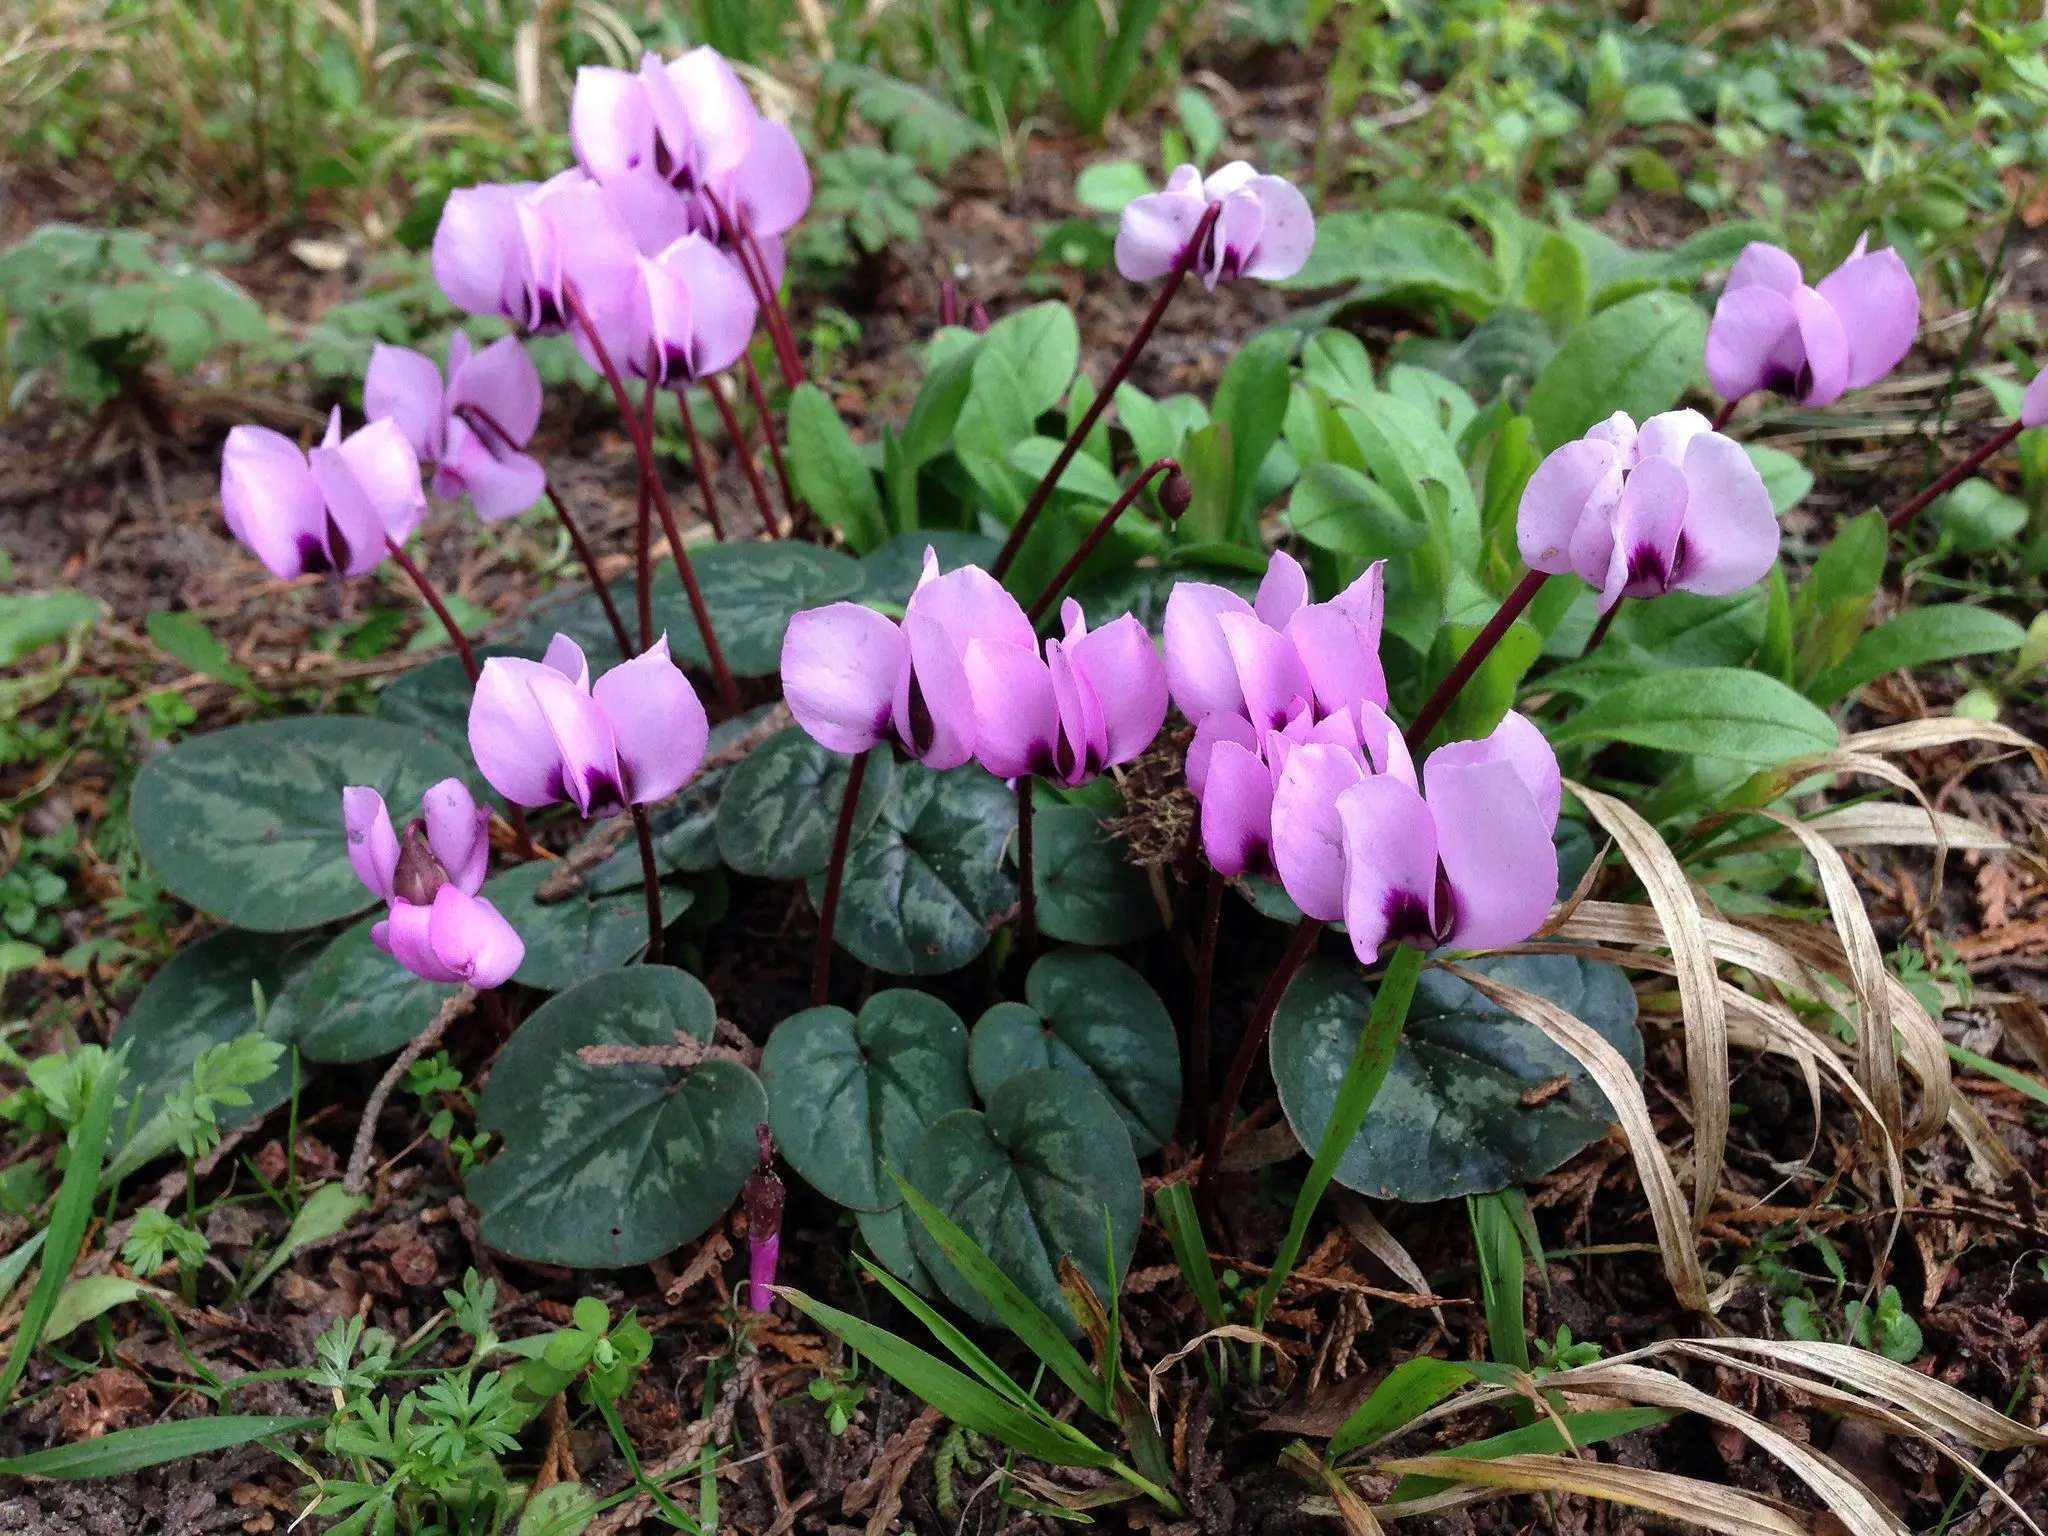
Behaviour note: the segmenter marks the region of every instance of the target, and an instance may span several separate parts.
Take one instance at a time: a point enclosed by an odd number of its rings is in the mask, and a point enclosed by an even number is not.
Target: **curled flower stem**
[[[1197,1189],[1197,1210],[1205,1226],[1213,1228],[1222,1153],[1231,1119],[1288,985],[1313,951],[1326,923],[1306,916],[1297,925],[1282,958],[1272,974],[1232,1064],[1211,1118]]]
[[[1011,565],[1056,484],[1149,341],[1153,333],[1212,232],[1221,204],[1210,204],[1204,212],[1190,240],[1166,278],[1151,307],[1093,401],[1030,498],[989,570],[999,581]]]
[[[869,758],[872,752],[887,749],[879,746],[853,757],[843,791],[818,916],[818,929],[814,949],[810,998],[811,1006],[823,1006],[828,996],[831,956],[837,912],[858,804]]]
[[[630,659],[634,653],[630,638],[603,577],[594,551],[580,527],[557,492],[551,478],[544,478],[544,492],[586,571],[614,634],[622,659]],[[473,404],[465,404],[461,409],[462,414],[498,437],[509,450],[517,450],[518,445],[489,412]]]
[[[393,558],[411,579],[427,604],[448,633],[462,661],[470,683],[474,686],[480,675],[480,669],[468,640],[451,616],[443,601],[422,570],[412,559],[401,544],[387,535],[387,548]]]
[[[783,534],[777,523],[767,489],[755,458],[748,445],[745,434],[729,402],[715,380],[707,382],[707,389],[720,414],[722,422],[735,452],[738,456],[758,507],[765,533],[769,539],[780,539]]]
[[[1219,870],[1208,869],[1194,978],[1194,993],[1187,1047],[1188,1122],[1197,1125],[1208,1106],[1210,1035],[1214,972],[1222,903],[1226,882]]]
[[[1155,460],[1139,473],[1089,532],[1027,610],[1027,616],[1035,626],[1079,568],[1105,538],[1121,516],[1153,478],[1162,473],[1180,470],[1179,462],[1170,456]]]
[[[1022,963],[1027,969],[1036,958],[1038,943],[1035,903],[1035,879],[1033,841],[1032,775],[1026,774],[1016,780],[1017,816],[1017,856],[1020,902],[1018,911],[1017,948]]]
[[[630,808],[638,843],[645,887],[649,929],[649,939],[643,962],[648,965],[663,964],[665,927],[659,885],[659,871],[654,849],[651,827],[645,807],[636,803]]]
[[[1739,399],[1728,399],[1720,406],[1710,424],[1710,430],[1719,432],[1731,419],[1739,403]]]
[[[1991,457],[2011,443],[2024,428],[2024,423],[2018,420],[2009,423],[1979,448],[1938,477],[1911,499],[1889,515],[1886,520],[1888,532],[1896,532],[1934,500],[1952,488]]]
[[[624,383],[573,285],[565,285],[564,292],[572,315],[585,334],[612,391],[616,406],[628,425],[640,463],[642,481],[662,519],[723,704],[729,715],[739,713],[739,697],[686,551],[677,532],[671,508],[655,464],[651,431],[633,409]]]
[[[706,517],[718,542],[725,542],[725,534],[705,453],[691,413],[686,391],[677,390],[677,402],[691,456],[693,472],[698,483]]]
[[[1533,570],[1526,572],[1495,613],[1440,682],[1405,731],[1405,741],[1411,751],[1419,749],[1473,675],[1532,600],[1549,575]]]
[[[799,521],[799,506],[776,432],[767,396],[751,353],[742,353],[741,361],[750,393],[760,421],[764,439],[779,481],[785,506],[789,515],[789,535],[795,535]]]

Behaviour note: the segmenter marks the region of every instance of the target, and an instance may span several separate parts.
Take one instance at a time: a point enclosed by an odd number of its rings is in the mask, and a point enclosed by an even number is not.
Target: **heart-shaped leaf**
[[[853,757],[825,749],[800,728],[789,727],[770,738],[735,767],[720,802],[717,824],[718,845],[723,861],[737,872],[777,879],[805,878],[826,869]],[[870,752],[856,811],[855,839],[871,826],[888,796],[895,770],[888,750]]]
[[[1127,943],[1148,935],[1159,926],[1159,913],[1143,871],[1126,858],[1128,843],[1106,831],[1097,812],[1083,805],[1058,805],[1034,810],[1034,875],[1039,929],[1048,937],[1074,943],[1106,946]]]
[[[383,794],[396,822],[416,813],[422,792],[445,777],[469,777],[467,764],[443,743],[421,731],[362,716],[303,716],[239,726],[197,736],[146,762],[135,781],[129,812],[137,843],[152,869],[172,893],[211,915],[245,928],[271,933],[313,927],[362,912],[377,900],[348,862],[340,792],[347,785],[370,786]]]
[[[736,764],[728,762],[699,772],[674,798],[652,809],[649,817],[658,868],[663,874],[703,872],[720,865],[716,831],[716,810]],[[585,878],[585,890],[600,896],[641,885],[643,876],[637,841],[627,838],[616,852]],[[707,754],[719,752],[752,728],[774,705],[762,705],[713,726],[707,744]]]
[[[645,900],[638,886],[603,896],[575,895],[557,903],[540,903],[534,892],[553,870],[550,862],[534,861],[503,873],[487,883],[481,894],[493,903],[522,938],[526,954],[513,980],[545,991],[563,991],[625,964],[645,947],[648,933]],[[661,886],[664,917],[672,920],[686,909],[694,897],[686,887],[667,881]]]
[[[460,656],[444,655],[404,673],[384,688],[377,698],[376,716],[395,724],[426,731],[466,757],[468,753],[468,715],[474,690]],[[508,645],[475,646],[479,661],[497,656],[521,656],[538,660],[539,650]],[[602,666],[610,651],[594,653]]]
[[[856,1213],[856,1227],[877,1263],[922,1295],[933,1295],[935,1286],[931,1276],[917,1257],[909,1231],[916,1223],[899,1197],[899,1204],[890,1210],[878,1212],[862,1211]]]
[[[875,823],[849,856],[836,926],[836,940],[862,963],[896,974],[938,974],[958,968],[981,954],[998,917],[1017,903],[1016,881],[1002,858],[1015,824],[1015,799],[1002,783],[973,764],[937,774],[914,762],[898,767],[894,789]],[[823,877],[810,881],[813,903],[822,899]]]
[[[1614,1117],[1607,1098],[1573,1059],[1539,1030],[1492,1004],[1463,982],[1439,970],[1426,970],[1420,980],[1391,1068],[1363,1126],[1337,1168],[1336,1181],[1364,1193],[1415,1202],[1493,1191],[1536,1178],[1605,1134]],[[1296,1136],[1307,1148],[1318,1145],[1371,1002],[1371,991],[1351,967],[1315,961],[1290,986],[1273,1024],[1269,1053],[1281,1103]],[[1570,955],[1499,956],[1470,962],[1472,968],[1557,1002],[1600,1033],[1640,1071],[1643,1057],[1633,991],[1617,966]]]
[[[808,1182],[840,1205],[877,1212],[900,1204],[901,1196],[887,1170],[903,1168],[932,1121],[951,1111],[970,1107],[967,1031],[953,1010],[927,993],[898,989],[875,994],[856,1015],[837,1007],[811,1008],[780,1023],[762,1052],[761,1077],[768,1094],[770,1126],[786,1159]]]
[[[1171,1132],[1180,1110],[1182,1089],[1178,1043],[1170,1016],[1156,993],[1136,970],[1109,954],[1066,949],[1039,958],[1026,977],[1027,1004],[1001,1002],[986,1012],[973,1029],[968,1065],[975,1089],[986,1102],[1009,1079],[1027,1071],[1049,1069],[1076,1074],[1095,1084],[1119,1114],[1138,1157],[1155,1152]]]
[[[703,985],[683,971],[658,966],[612,972],[552,999],[521,1026],[498,1058],[478,1105],[478,1124],[504,1137],[504,1149],[469,1180],[467,1194],[480,1210],[482,1240],[520,1258],[575,1267],[618,1267],[641,1263],[670,1251],[706,1230],[728,1206],[758,1162],[757,1126],[767,1118],[766,1096],[754,1074],[730,1059],[709,1059],[684,1069],[652,1065],[593,1065],[578,1055],[588,1046],[675,1046],[681,1036],[707,1043],[714,1032],[715,1008]]]
[[[1103,1094],[1071,1072],[1030,1071],[1004,1081],[987,1101],[986,1111],[957,1110],[932,1124],[904,1172],[905,1179],[972,1238],[1035,1304],[1071,1333],[1078,1332],[1058,1286],[1058,1259],[1069,1256],[1100,1298],[1115,1295],[1133,1252],[1144,1205],[1138,1167],[1120,1117]],[[982,1322],[994,1322],[995,1314],[954,1267],[922,1224],[911,1221],[912,1247],[946,1297]],[[1115,1274],[1105,1274],[1105,1259],[1113,1257]]]
[[[432,1022],[454,985],[422,981],[370,940],[371,929],[385,917],[381,911],[339,934],[295,977],[275,1005],[271,1025],[280,1038],[291,1038],[309,1062],[348,1063],[372,1059],[398,1050]]]

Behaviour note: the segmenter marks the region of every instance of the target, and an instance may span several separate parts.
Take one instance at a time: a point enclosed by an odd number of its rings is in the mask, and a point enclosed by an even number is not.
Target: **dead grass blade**
[[[1156,1420],[1161,1388],[1161,1379],[1165,1372],[1212,1340],[1227,1338],[1270,1348],[1274,1352],[1276,1375],[1283,1393],[1292,1382],[1295,1366],[1286,1348],[1277,1339],[1243,1325],[1225,1323],[1202,1334],[1148,1368],[1148,1407]]]
[[[1789,1509],[1752,1494],[1674,1474],[1560,1456],[1518,1454],[1486,1459],[1446,1455],[1403,1458],[1376,1464],[1380,1471],[1444,1478],[1517,1492],[1578,1494],[1649,1511],[1730,1536],[1813,1536],[1813,1525]],[[1391,1517],[1405,1512],[1402,1504],[1379,1506],[1379,1512]]]
[[[1650,824],[1621,801],[1568,781],[1567,786],[1615,841],[1644,886],[1676,965],[1676,977],[1682,1006],[1688,1087],[1692,1102],[1695,1145],[1692,1223],[1697,1230],[1715,1202],[1724,1160],[1730,1113],[1730,1081],[1725,1010],[1701,911],[1680,862]]]
[[[1953,813],[1927,810],[1891,802],[1878,801],[1839,807],[1808,819],[1806,823],[1838,849],[1873,847],[1926,847],[2004,852],[2011,850],[2011,842],[1993,829]],[[1748,845],[1756,849],[1791,846],[1790,834],[1773,834]]]
[[[1696,1311],[1708,1310],[1708,1294],[1682,1192],[1655,1131],[1643,1091],[1630,1064],[1598,1032],[1549,999],[1452,964],[1445,968],[1506,1010],[1541,1029],[1586,1069],[1610,1100],[1629,1143],[1648,1202],[1667,1273],[1680,1303]],[[1713,995],[1718,1016],[1721,1001],[1717,984]]]
[[[1325,1197],[1340,1223],[1351,1236],[1388,1267],[1391,1272],[1420,1296],[1434,1295],[1426,1275],[1408,1251],[1380,1222],[1363,1197],[1342,1188],[1333,1188]],[[1439,1326],[1446,1326],[1439,1306],[1432,1305],[1431,1309]]]
[[[1906,722],[1859,733],[1843,741],[1844,750],[1871,753],[1923,750],[1974,742],[2003,746],[2028,753],[2041,776],[2048,777],[2048,750],[2008,726],[1995,722],[1976,721],[1955,717],[1939,717]]]
[[[1331,1468],[1305,1443],[1297,1441],[1285,1448],[1280,1457],[1283,1464],[1307,1479],[1321,1484],[1334,1502],[1337,1514],[1350,1536],[1384,1536],[1383,1530],[1372,1509],[1344,1478]]]

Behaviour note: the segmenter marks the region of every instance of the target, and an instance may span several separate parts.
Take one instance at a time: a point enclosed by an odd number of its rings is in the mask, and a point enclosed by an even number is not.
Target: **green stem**
[[[1298,1192],[1288,1230],[1269,1275],[1256,1296],[1253,1327],[1260,1330],[1302,1249],[1309,1223],[1342,1158],[1358,1134],[1389,1071],[1424,961],[1423,951],[1398,943],[1390,956],[1368,1018],[1342,1078],[1330,1118],[1321,1137],[1310,1170]]]

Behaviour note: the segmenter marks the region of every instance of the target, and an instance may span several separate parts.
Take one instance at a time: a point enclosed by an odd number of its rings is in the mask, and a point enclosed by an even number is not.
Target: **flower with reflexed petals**
[[[343,438],[338,407],[333,411],[322,443],[306,454],[284,435],[260,426],[240,425],[230,431],[222,454],[221,499],[229,530],[278,578],[289,580],[310,572],[358,577],[376,567],[387,553],[386,540],[403,543],[426,509],[418,460],[404,433],[390,421],[374,422]]]
[[[1235,160],[1204,178],[1196,167],[1187,163],[1173,170],[1163,191],[1138,196],[1123,209],[1113,252],[1119,272],[1128,279],[1142,281],[1166,275],[1182,261],[1209,208],[1219,208],[1193,266],[1208,289],[1242,276],[1273,281],[1291,276],[1304,267],[1315,241],[1314,216],[1301,192],[1282,177],[1258,174],[1247,162]]]
[[[1909,351],[1919,323],[1919,297],[1910,273],[1894,249],[1866,252],[1867,237],[1860,237],[1848,260],[1814,287],[1805,284],[1797,261],[1783,249],[1759,241],[1747,245],[1732,268],[1710,324],[1705,351],[1706,372],[1715,389],[1730,402],[1757,390],[1770,390],[1806,405],[1828,405],[1849,389],[1866,387],[1890,372]]]
[[[421,353],[381,342],[374,348],[364,382],[365,413],[373,419],[390,419],[403,432],[423,463],[434,467],[433,490],[450,499],[467,493],[481,519],[491,523],[528,510],[543,494],[546,476],[538,461],[521,451],[538,425],[543,390],[535,367],[518,337],[502,337],[474,354],[467,335],[458,329],[449,338],[447,386],[432,359]]]
[[[424,818],[411,821],[401,845],[381,795],[375,789],[353,785],[342,790],[350,862],[363,883],[388,904],[387,919],[372,926],[371,940],[420,978],[442,983],[463,982],[484,990],[508,981],[524,958],[523,942],[492,903],[478,895],[487,871],[489,809],[478,805],[460,780],[451,778],[432,786],[422,798]]]

